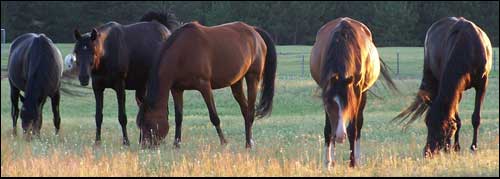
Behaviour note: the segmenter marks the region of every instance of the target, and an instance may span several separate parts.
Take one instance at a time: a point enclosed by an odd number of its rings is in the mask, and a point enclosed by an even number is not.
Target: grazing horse
[[[470,149],[474,151],[477,150],[477,138],[480,121],[480,110],[488,82],[488,75],[491,68],[492,49],[490,41],[484,31],[472,22],[464,18],[449,17],[441,19],[433,24],[427,32],[425,40],[423,77],[419,89],[419,91],[413,103],[393,119],[404,121],[411,115],[411,119],[407,122],[406,127],[427,111],[425,118],[425,122],[428,129],[427,142],[424,148],[424,156],[428,157],[438,153],[440,149],[444,148],[447,153],[451,145],[451,138],[455,136],[455,143],[453,147],[455,151],[460,151],[459,138],[459,131],[461,126],[461,122],[458,112],[458,107],[464,91],[473,87],[476,92],[474,111],[472,117],[472,123],[474,130],[472,144]]]
[[[329,168],[334,165],[334,154],[335,142],[343,143],[348,136],[350,144],[350,166],[354,167],[359,160],[360,152],[360,144],[361,130],[363,122],[363,112],[366,102],[366,93],[371,86],[375,83],[381,72],[385,79],[391,89],[397,90],[389,75],[388,70],[380,59],[376,48],[372,40],[372,36],[370,30],[362,23],[350,18],[338,18],[329,22],[320,28],[317,34],[315,43],[311,52],[310,63],[310,70],[313,78],[322,90],[321,96],[323,100],[324,108],[326,114],[324,131],[325,143],[325,167]],[[349,125],[346,131],[347,122]]]
[[[89,83],[89,77],[92,76],[92,88],[95,96],[96,104],[96,144],[99,145],[101,140],[101,127],[103,116],[103,95],[105,88],[112,88],[117,94],[119,121],[122,128],[123,140],[123,145],[129,145],[126,126],[127,124],[127,117],[125,111],[125,89],[130,90],[136,90],[135,94],[137,105],[141,104],[144,96],[148,75],[154,60],[155,55],[161,45],[171,34],[167,28],[170,24],[161,24],[157,22],[167,22],[168,20],[155,18],[167,18],[171,16],[156,15],[153,13],[149,13],[142,17],[148,20],[158,20],[151,22],[141,22],[128,25],[122,25],[115,22],[110,22],[92,30],[92,32],[81,35],[79,31],[75,29],[74,36],[77,41],[74,48],[74,52],[76,57],[76,63],[79,69],[79,81],[82,86],[87,86]]]
[[[22,105],[20,116],[22,120],[22,126],[26,139],[31,140],[31,133],[39,136],[42,123],[42,110],[47,97],[51,98],[54,125],[56,136],[60,128],[60,115],[59,110],[61,78],[62,74],[62,58],[59,50],[48,37],[43,34],[26,33],[16,38],[11,45],[8,63],[8,76],[10,85],[12,108],[11,113],[13,121],[14,136],[17,135],[16,125],[19,112],[18,105],[19,98],[21,99]],[[20,90],[24,92],[24,97],[20,94]]]
[[[213,97],[212,90],[230,86],[234,97],[238,103],[245,122],[246,148],[253,147],[252,130],[251,131],[255,116],[259,118],[265,116],[271,112],[274,93],[274,83],[277,64],[275,46],[269,35],[262,29],[248,25],[242,22],[234,22],[211,27],[204,26],[196,22],[192,22],[183,26],[173,33],[162,48],[159,57],[149,79],[145,102],[140,108],[137,118],[137,124],[141,131],[140,141],[143,147],[147,145],[156,146],[167,134],[169,129],[168,118],[168,95],[170,90],[174,99],[176,128],[174,146],[179,147],[181,140],[181,134],[183,99],[183,90],[198,90],[202,95],[207,106],[211,122],[215,127],[222,145],[226,143],[220,124]],[[260,80],[263,80],[260,103],[255,110],[255,104]],[[243,78],[246,78],[248,99],[245,99],[243,88]]]

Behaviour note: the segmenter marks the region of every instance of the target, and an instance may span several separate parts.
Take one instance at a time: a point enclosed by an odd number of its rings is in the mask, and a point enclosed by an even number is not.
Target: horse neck
[[[459,101],[463,91],[465,90],[468,82],[467,74],[462,74],[462,75],[454,73],[452,70],[445,70],[439,86],[438,94],[432,105],[435,107],[439,107],[442,111],[445,116],[449,119],[453,118],[459,103]],[[446,68],[449,69],[451,68]]]

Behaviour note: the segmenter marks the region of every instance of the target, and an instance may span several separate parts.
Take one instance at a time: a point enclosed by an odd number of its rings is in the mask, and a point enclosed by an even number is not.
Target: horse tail
[[[390,73],[390,69],[382,59],[382,58],[379,57],[380,63],[380,71],[385,82],[388,87],[393,91],[397,92],[399,94],[400,92],[398,88],[396,86],[394,82],[391,77]]]
[[[168,28],[172,32],[176,30],[180,25],[179,20],[178,22],[177,18],[174,13],[167,12],[165,13],[156,12],[150,11],[142,16],[140,20],[140,22],[147,22],[156,21]]]
[[[406,128],[412,123],[415,121],[426,112],[429,108],[431,100],[431,95],[428,91],[421,89],[420,89],[411,105],[404,110],[394,118],[390,121],[394,122],[399,120],[400,122],[401,123],[408,119],[411,115],[411,117],[408,122],[404,125],[404,128]]]
[[[269,34],[264,30],[260,28],[256,27],[255,29],[260,35],[263,39],[267,47],[267,51],[266,56],[263,77],[263,81],[261,85],[262,91],[261,98],[256,110],[256,117],[261,118],[266,116],[271,113],[274,94],[275,82],[276,73],[277,65],[277,55],[275,46],[274,42]]]

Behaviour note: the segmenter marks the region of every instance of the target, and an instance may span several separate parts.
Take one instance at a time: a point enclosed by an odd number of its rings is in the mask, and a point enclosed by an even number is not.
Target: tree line
[[[88,32],[92,28],[110,21],[115,21],[122,24],[128,24],[136,22],[148,11],[173,12],[181,22],[199,21],[203,25],[210,26],[235,21],[242,21],[252,25],[264,28],[272,35],[276,43],[280,45],[310,45],[314,43],[316,34],[320,27],[329,21],[339,17],[350,17],[364,23],[372,32],[375,43],[379,46],[423,46],[426,31],[432,23],[442,18],[452,16],[462,16],[474,22],[486,32],[492,42],[493,46],[498,46],[499,26],[499,1],[493,1],[483,2],[479,1],[441,2],[415,1],[360,2],[342,1],[319,2],[303,1],[260,1],[256,2],[246,1],[242,2],[222,1],[176,1],[170,2],[126,1],[122,2],[114,1],[105,1],[77,2],[69,1],[43,2],[39,1],[31,2],[27,1],[9,2],[1,1],[1,25],[7,32],[7,42],[11,41],[18,35],[29,32],[44,33],[57,43],[73,43],[72,31],[77,27],[82,32]]]

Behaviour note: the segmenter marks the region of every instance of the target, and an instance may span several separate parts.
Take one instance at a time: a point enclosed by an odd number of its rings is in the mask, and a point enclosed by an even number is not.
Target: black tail
[[[390,70],[389,68],[381,58],[379,56],[380,64],[380,71],[385,81],[387,87],[392,90],[400,94],[400,92],[398,88],[397,88],[390,75]]]
[[[274,94],[275,80],[277,64],[277,55],[274,42],[268,33],[262,29],[257,27],[254,29],[258,32],[265,42],[267,49],[265,64],[264,70],[264,74],[262,85],[261,83],[262,93],[261,98],[256,110],[256,117],[261,118],[269,114],[272,110],[272,106]]]
[[[432,98],[430,93],[424,90],[420,89],[412,104],[394,118],[390,121],[394,122],[399,120],[400,122],[398,123],[401,123],[408,119],[407,118],[411,116],[410,120],[404,125],[404,128],[406,128],[412,123],[425,113],[429,108],[430,103]]]
[[[175,15],[175,14],[168,12],[164,13],[154,12],[151,11],[142,16],[142,17],[140,20],[140,22],[149,22],[155,20],[162,24],[166,27],[172,32],[176,30],[180,25],[180,24]]]

